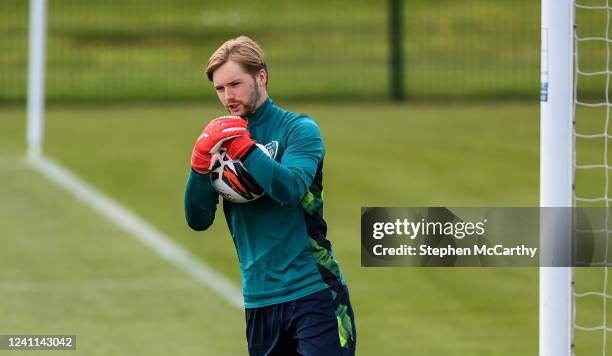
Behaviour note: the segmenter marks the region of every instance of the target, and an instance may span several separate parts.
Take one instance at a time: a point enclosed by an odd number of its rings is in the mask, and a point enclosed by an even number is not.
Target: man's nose
[[[233,90],[228,88],[228,89],[225,90],[225,99],[226,103],[229,99],[233,99],[234,97],[234,92]]]

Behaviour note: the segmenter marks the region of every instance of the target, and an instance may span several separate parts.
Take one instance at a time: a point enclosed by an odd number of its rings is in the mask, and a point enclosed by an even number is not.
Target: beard
[[[237,113],[233,113],[229,108],[230,104],[225,105],[227,111],[232,115],[236,115],[245,118],[249,115],[253,113],[256,109],[261,96],[258,89],[257,83],[255,77],[253,77],[253,83],[252,90],[249,94],[248,100],[244,101],[240,101],[232,102],[231,105],[237,104],[243,107],[245,111]]]
[[[257,103],[259,102],[260,96],[259,90],[255,87],[253,91],[251,94],[249,99],[248,108],[247,112],[243,115],[239,116],[245,117],[251,114],[255,111],[257,107]],[[247,107],[246,104],[245,107]]]

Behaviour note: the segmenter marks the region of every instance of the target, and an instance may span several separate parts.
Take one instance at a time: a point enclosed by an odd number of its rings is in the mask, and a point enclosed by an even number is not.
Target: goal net
[[[612,167],[608,161],[610,109],[611,41],[610,34],[611,0],[542,0],[541,112],[541,179],[540,194],[542,207],[567,206],[603,208],[603,220],[589,227],[592,243],[587,261],[580,260],[583,245],[574,246],[574,259],[577,267],[584,262],[592,267],[579,267],[541,268],[540,289],[540,355],[605,355],[612,354],[608,316],[612,292],[609,286],[609,243],[610,171]],[[543,232],[541,241],[542,255],[569,241],[570,234],[550,237]],[[580,239],[580,227],[574,226],[574,232]]]
[[[608,246],[610,232],[609,219],[610,194],[609,189],[611,163],[608,157],[610,134],[609,126],[610,116],[610,48],[610,19],[612,8],[609,0],[575,0],[574,61],[574,179],[573,199],[576,206],[605,207],[605,215],[602,226],[593,226],[592,232],[595,239],[602,239],[598,245],[605,247],[593,252],[592,268],[578,267],[574,269],[572,300],[574,314],[572,323],[574,332],[573,351],[575,355],[611,355],[612,350],[607,312],[612,295],[609,285]]]

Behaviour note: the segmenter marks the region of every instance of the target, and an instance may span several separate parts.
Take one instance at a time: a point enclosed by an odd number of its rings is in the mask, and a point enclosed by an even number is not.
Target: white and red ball
[[[224,150],[212,156],[212,163],[210,171],[210,177],[213,188],[225,199],[235,203],[245,203],[253,201],[264,195],[264,191],[251,175],[242,162],[238,159],[234,159],[227,154],[227,151]],[[256,146],[269,156],[268,150],[260,143]]]

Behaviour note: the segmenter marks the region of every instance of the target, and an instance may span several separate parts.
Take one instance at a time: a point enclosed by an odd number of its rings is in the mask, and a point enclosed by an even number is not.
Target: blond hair
[[[231,39],[222,44],[211,56],[208,62],[205,72],[208,79],[212,82],[213,73],[221,66],[230,60],[237,62],[244,68],[246,72],[254,76],[263,68],[266,72],[266,78],[268,73],[263,51],[258,44],[247,36],[239,36],[239,37]]]

